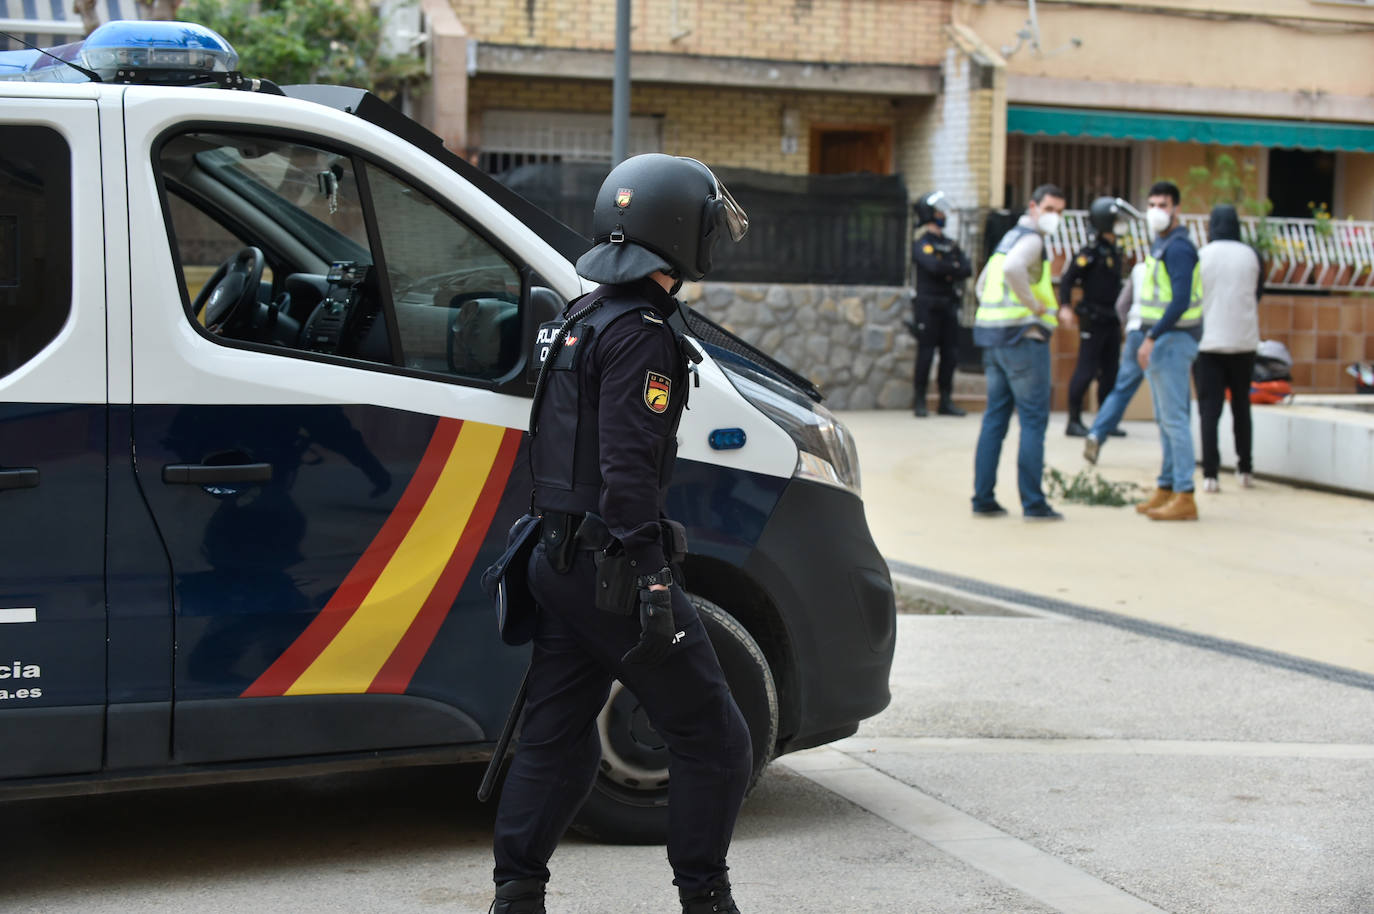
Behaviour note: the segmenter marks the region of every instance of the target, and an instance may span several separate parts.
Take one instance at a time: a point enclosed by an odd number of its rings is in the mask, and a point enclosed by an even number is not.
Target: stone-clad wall
[[[818,385],[825,396],[825,404],[832,409],[911,408],[913,401],[912,376],[916,344],[903,322],[910,319],[909,302],[902,288],[881,286],[828,286],[715,283],[685,284],[681,297],[687,304]]]

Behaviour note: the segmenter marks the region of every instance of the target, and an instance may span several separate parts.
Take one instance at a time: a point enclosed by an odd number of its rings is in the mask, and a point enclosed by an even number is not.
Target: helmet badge
[[[615,203],[618,208],[625,209],[630,205],[634,192],[633,188],[619,188],[616,194]]]

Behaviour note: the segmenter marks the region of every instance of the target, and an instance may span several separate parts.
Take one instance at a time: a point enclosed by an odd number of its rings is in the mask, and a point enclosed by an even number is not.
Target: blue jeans
[[[1145,372],[1150,384],[1156,420],[1159,426],[1162,448],[1162,465],[1157,485],[1178,492],[1193,492],[1194,485],[1195,454],[1191,437],[1190,388],[1191,366],[1198,353],[1199,342],[1183,331],[1169,331],[1156,340],[1149,365]]]
[[[994,490],[1002,445],[1015,409],[1021,429],[1017,461],[1019,493],[1023,511],[1047,506],[1041,486],[1044,460],[1044,440],[1051,400],[1049,343],[1023,339],[1009,346],[988,347],[983,350],[987,402],[975,454],[974,509],[986,509],[995,505]]]
[[[1137,353],[1145,337],[1144,330],[1133,330],[1127,333],[1121,355],[1117,377],[1113,388],[1096,415],[1089,434],[1100,443],[1118,426],[1130,402],[1144,379],[1144,373],[1137,361]]]

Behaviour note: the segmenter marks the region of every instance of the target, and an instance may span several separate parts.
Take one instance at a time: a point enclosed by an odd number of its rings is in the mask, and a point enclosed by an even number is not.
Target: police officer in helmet
[[[1094,236],[1075,255],[1061,275],[1058,298],[1063,306],[1069,307],[1074,286],[1081,284],[1083,291],[1080,302],[1074,309],[1079,318],[1079,348],[1076,365],[1068,390],[1069,416],[1065,434],[1074,437],[1086,437],[1088,430],[1081,421],[1082,406],[1089,385],[1096,379],[1099,407],[1115,384],[1120,353],[1122,328],[1115,306],[1122,284],[1122,251],[1116,242],[1115,225],[1127,216],[1117,198],[1103,196],[1094,200],[1088,213]]]
[[[939,351],[938,387],[939,391],[938,413],[942,415],[962,416],[966,413],[953,403],[953,377],[957,362],[960,300],[963,280],[971,275],[971,264],[956,242],[943,235],[948,201],[942,191],[934,191],[924,195],[915,202],[915,221],[923,230],[913,243],[912,254],[915,292],[913,326],[918,345],[914,374],[914,415],[921,418],[928,415],[926,393],[932,362]]]
[[[672,327],[679,307],[672,296],[683,280],[700,280],[711,268],[713,247],[725,237],[738,242],[747,230],[747,217],[708,168],[694,159],[649,153],[629,158],[610,171],[597,196],[593,215],[594,245],[577,263],[578,273],[602,285],[570,304],[549,349],[531,417],[530,460],[542,536],[528,567],[528,584],[538,606],[527,698],[518,749],[505,781],[495,824],[495,914],[543,914],[549,859],[597,778],[600,750],[596,721],[614,679],[624,684],[642,704],[670,752],[668,856],[685,913],[737,912],[727,876],[726,853],[752,769],[751,738],[697,612],[682,591],[675,565],[687,548],[679,526],[664,518],[664,495],[675,460],[677,427],[687,399],[693,346]]]

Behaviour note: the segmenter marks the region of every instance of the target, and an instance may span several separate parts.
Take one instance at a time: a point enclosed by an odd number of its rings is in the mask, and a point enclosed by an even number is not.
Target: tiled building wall
[[[631,10],[634,51],[772,60],[905,65],[937,65],[946,49],[942,26],[950,20],[952,0],[754,0],[726,3],[703,0],[633,0]],[[452,0],[452,7],[469,34],[478,41],[499,44],[599,50],[612,50],[615,40],[615,4],[606,0]]]
[[[900,109],[885,96],[860,96],[736,89],[675,87],[641,83],[632,92],[631,114],[663,117],[663,152],[696,157],[712,165],[744,167],[785,174],[806,174],[809,159],[804,143],[797,152],[785,153],[780,143],[782,110],[787,107],[798,110],[804,130],[811,123],[869,125],[890,124],[896,128]],[[482,112],[490,108],[605,113],[609,130],[612,90],[609,84],[573,80],[478,77],[469,82],[469,145],[479,148]]]
[[[1293,359],[1293,386],[1296,393],[1355,393],[1355,381],[1344,369],[1353,362],[1374,361],[1374,295],[1310,296],[1287,294],[1266,294],[1260,301],[1260,339],[1273,339],[1286,344]],[[1077,359],[1077,334],[1060,332],[1054,337],[1054,410],[1064,410],[1067,405],[1067,387]],[[1135,398],[1126,418],[1150,418],[1149,394],[1142,391]],[[1084,406],[1086,411],[1093,412],[1097,405],[1094,385]]]
[[[1294,360],[1293,377],[1295,389],[1305,392],[1354,393],[1354,379],[1345,373],[1345,366],[1356,361],[1374,360],[1374,296],[1364,295],[1320,297],[1283,294],[1265,295],[1260,304],[1261,338],[1278,340],[1286,344]]]

